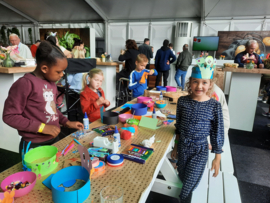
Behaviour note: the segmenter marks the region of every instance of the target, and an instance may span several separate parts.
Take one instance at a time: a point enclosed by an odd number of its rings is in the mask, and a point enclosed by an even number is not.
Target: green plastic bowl
[[[24,162],[27,168],[28,168],[38,176],[39,175],[43,176],[48,174],[52,172],[58,165],[58,162],[56,162],[56,155],[58,151],[58,149],[54,146],[41,146],[36,148],[35,148],[26,153],[24,158]]]

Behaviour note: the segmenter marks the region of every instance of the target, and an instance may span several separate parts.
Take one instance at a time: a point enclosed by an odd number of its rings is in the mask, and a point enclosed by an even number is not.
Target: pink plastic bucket
[[[177,90],[177,88],[172,86],[166,86],[166,92],[176,92]]]
[[[150,97],[138,97],[137,99],[137,103],[143,103],[145,101],[150,101],[148,100],[152,101],[152,98]]]

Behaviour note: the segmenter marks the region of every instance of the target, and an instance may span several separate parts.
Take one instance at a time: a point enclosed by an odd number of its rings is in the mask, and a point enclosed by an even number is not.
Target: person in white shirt
[[[171,43],[170,42],[169,47],[175,56],[175,51],[173,49],[173,44]]]
[[[23,58],[26,59],[33,59],[31,52],[28,46],[20,42],[20,39],[18,35],[13,33],[11,35],[10,33],[9,40],[12,45],[17,45],[18,47],[19,53],[18,55]]]

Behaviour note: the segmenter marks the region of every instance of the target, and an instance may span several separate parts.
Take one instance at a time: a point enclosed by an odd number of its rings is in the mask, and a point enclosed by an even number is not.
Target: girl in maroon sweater
[[[102,70],[95,68],[91,70],[90,70],[88,74],[84,76],[83,85],[83,90],[80,95],[80,100],[83,113],[85,113],[86,112],[90,122],[94,122],[96,120],[100,118],[100,109],[103,105],[105,107],[104,110],[110,105],[109,101],[105,99],[104,91],[101,89],[103,79],[104,79]],[[87,80],[89,81],[89,85],[87,87]]]
[[[59,140],[58,134],[60,133],[60,124],[70,128],[83,129],[83,124],[79,122],[72,122],[62,115],[62,113],[57,109],[55,104],[56,102],[57,88],[55,84],[63,75],[63,71],[67,68],[68,63],[66,58],[59,48],[52,45],[43,40],[37,50],[36,55],[37,66],[34,72],[26,74],[15,82],[10,89],[8,97],[5,102],[3,114],[3,121],[10,126],[18,130],[18,132],[22,137],[19,148],[19,152],[22,152],[23,146],[26,150],[26,147],[31,140],[30,148],[33,148],[44,145],[51,145]]]

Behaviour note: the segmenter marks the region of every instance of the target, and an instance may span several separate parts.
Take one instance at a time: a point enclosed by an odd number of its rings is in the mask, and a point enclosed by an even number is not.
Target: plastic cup
[[[100,193],[100,197],[101,203],[123,203],[123,198],[124,192],[122,188],[117,186],[108,186],[104,188],[103,188]]]

